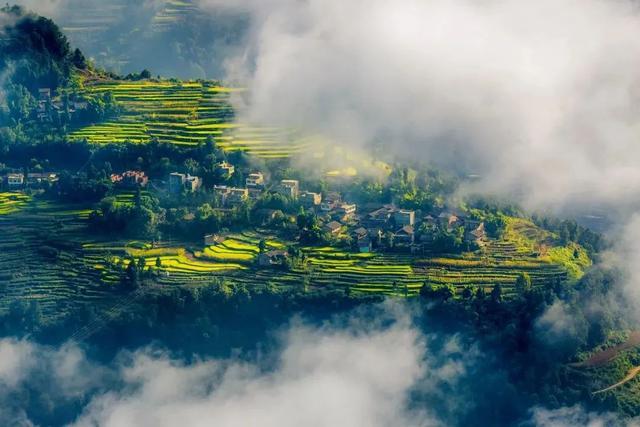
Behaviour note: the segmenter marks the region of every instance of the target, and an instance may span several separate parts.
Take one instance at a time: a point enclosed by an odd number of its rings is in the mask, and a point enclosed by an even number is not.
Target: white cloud
[[[11,3],[13,4],[17,4],[29,10],[50,18],[59,16],[59,13],[63,10],[68,6],[69,0],[18,0]]]
[[[638,116],[639,80],[635,71],[640,65],[640,17],[631,2],[598,0],[541,1],[491,0],[484,1],[410,0],[387,1],[285,0],[232,2],[217,0],[201,1],[215,8],[226,7],[244,8],[254,15],[254,42],[239,60],[230,61],[230,78],[247,79],[251,94],[246,119],[297,126],[326,133],[342,143],[358,145],[382,138],[398,153],[422,156],[426,160],[440,160],[483,175],[482,188],[507,193],[519,192],[525,201],[540,207],[595,199],[604,202],[622,201],[640,193],[640,174],[637,167],[640,152],[636,139],[639,128]]]
[[[12,339],[4,339],[0,341],[0,384],[7,387],[14,387],[24,378],[33,367],[34,362],[33,357],[34,350],[33,345],[25,341],[20,341]]]
[[[462,190],[503,195],[521,201],[526,208],[579,215],[596,211],[623,225],[640,206],[640,76],[640,12],[636,1],[627,0],[543,0],[531,1],[509,0],[399,0],[391,2],[383,0],[284,0],[256,1],[200,0],[212,8],[239,8],[253,15],[253,38],[243,55],[228,61],[229,77],[245,82],[250,92],[241,120],[299,127],[331,136],[337,143],[358,146],[381,140],[389,153],[444,164],[447,169],[479,174],[482,179]],[[640,272],[631,271],[629,295],[640,302]],[[639,264],[640,249],[624,256],[626,266]],[[621,226],[614,235],[629,234],[634,229]]]
[[[582,407],[577,405],[570,407],[565,407],[552,410],[544,408],[534,408],[532,411],[532,424],[537,427],[613,427],[617,426],[636,427],[639,425],[636,420],[621,421],[614,413],[602,413],[588,412]]]
[[[114,427],[134,425],[143,426],[202,426],[214,424],[218,426],[256,425],[265,426],[398,426],[435,425],[431,419],[417,416],[406,409],[407,392],[423,374],[422,358],[424,347],[419,334],[404,322],[386,329],[362,330],[327,330],[300,326],[292,328],[286,335],[285,348],[276,367],[265,370],[253,364],[243,364],[236,361],[201,361],[187,365],[169,358],[166,354],[154,354],[144,351],[132,355],[131,362],[122,367],[122,377],[127,385],[122,391],[108,393],[94,399],[75,426],[95,425]]]

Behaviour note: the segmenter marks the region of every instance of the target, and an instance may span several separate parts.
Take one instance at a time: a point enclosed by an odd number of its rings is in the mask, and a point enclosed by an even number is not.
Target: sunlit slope
[[[222,87],[212,82],[143,81],[138,82],[124,81],[99,81],[86,85],[85,90],[89,96],[111,92],[124,111],[120,116],[115,119],[81,128],[70,133],[69,137],[73,140],[85,139],[91,143],[116,143],[125,142],[144,143],[156,138],[160,141],[180,145],[196,145],[205,141],[208,136],[213,136],[218,146],[228,151],[245,151],[253,155],[264,158],[285,158],[303,151],[311,142],[302,138],[292,130],[263,127],[255,127],[234,123],[234,112],[230,102],[231,94],[237,94],[242,90]]]

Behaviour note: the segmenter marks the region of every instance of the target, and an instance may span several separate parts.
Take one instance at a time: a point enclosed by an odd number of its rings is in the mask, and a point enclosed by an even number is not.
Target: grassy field
[[[311,142],[291,130],[234,124],[234,112],[230,102],[230,97],[239,94],[243,90],[222,87],[214,83],[193,82],[149,81],[132,82],[126,81],[100,81],[85,85],[86,95],[91,96],[111,92],[125,111],[121,116],[114,120],[88,126],[72,131],[69,136],[72,140],[86,140],[95,144],[128,142],[145,143],[156,137],[159,141],[180,145],[195,145],[205,141],[208,136],[213,136],[219,146],[227,151],[244,151],[260,158],[285,158],[305,150]]]

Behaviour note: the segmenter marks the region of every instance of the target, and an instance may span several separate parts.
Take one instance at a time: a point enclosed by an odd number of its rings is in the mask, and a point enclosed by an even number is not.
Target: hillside
[[[81,92],[83,96],[90,98],[110,92],[124,111],[120,116],[112,120],[80,128],[70,133],[69,137],[73,140],[85,139],[91,143],[129,142],[138,143],[148,142],[152,139],[172,144],[193,146],[205,142],[208,136],[213,136],[219,146],[227,151],[243,151],[265,159],[286,158],[305,149],[309,142],[291,130],[249,126],[234,123],[235,114],[230,103],[230,97],[241,93],[241,89],[226,88],[215,82],[143,81],[137,82],[118,80],[109,81],[100,80],[87,82]]]
[[[153,1],[99,0],[68,0],[59,4],[54,17],[72,43],[90,54],[98,66],[109,69],[124,75],[133,72],[137,72],[145,67],[161,74],[186,78],[218,76],[223,73],[223,66],[217,55],[224,56],[245,36],[246,18],[236,13],[211,14],[201,8],[199,2],[194,0],[159,0]],[[160,51],[163,55],[154,55]]]
[[[95,308],[127,298],[120,286],[128,259],[145,260],[146,268],[155,275],[154,283],[168,287],[205,286],[220,279],[249,287],[274,286],[283,290],[303,287],[307,291],[340,290],[355,295],[373,294],[405,297],[416,296],[424,284],[453,285],[457,298],[463,298],[463,291],[468,288],[475,292],[481,287],[488,294],[496,284],[501,284],[504,297],[514,296],[514,285],[520,273],[528,273],[535,288],[566,282],[574,282],[591,263],[580,247],[575,245],[551,247],[548,252],[579,250],[579,259],[568,264],[549,254],[541,254],[535,250],[549,242],[531,240],[531,234],[545,234],[532,223],[513,218],[503,239],[493,240],[480,250],[455,256],[439,255],[428,257],[421,255],[374,253],[355,253],[332,247],[299,247],[305,255],[304,264],[285,271],[256,267],[260,240],[266,240],[268,249],[279,249],[298,244],[269,230],[250,228],[243,232],[229,233],[221,244],[209,246],[167,237],[159,241],[115,239],[88,231],[88,216],[96,206],[91,204],[63,204],[28,198],[16,193],[2,193],[0,200],[0,224],[2,228],[0,264],[6,295],[1,308],[7,309],[13,300],[38,301],[46,316],[61,316],[67,311],[61,307],[79,307],[90,301]],[[125,204],[132,199],[121,193],[118,197]],[[521,244],[526,235],[529,242],[534,247]]]

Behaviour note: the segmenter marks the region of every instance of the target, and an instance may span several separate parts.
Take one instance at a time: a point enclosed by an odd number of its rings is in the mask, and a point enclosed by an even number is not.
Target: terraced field
[[[85,253],[76,238],[85,229],[87,216],[90,211],[84,206],[59,205],[41,201],[33,201],[18,213],[0,216],[0,286],[3,296],[0,300],[0,310],[5,310],[13,300],[18,299],[25,301],[37,300],[46,317],[55,317],[84,304],[90,304],[98,309],[111,301],[116,294],[114,286],[101,280],[100,273],[92,267],[96,259]]]
[[[87,2],[83,7],[69,8],[65,8],[64,13],[60,14],[59,20],[65,33],[73,36],[78,35],[84,37],[90,37],[95,34],[109,29],[113,24],[122,19],[124,11],[127,5],[127,0],[110,0],[101,2]]]
[[[167,0],[161,10],[154,16],[152,27],[154,31],[165,31],[183,23],[191,16],[196,13],[198,13],[198,7],[191,0]]]
[[[533,252],[527,252],[515,243],[508,241],[497,241],[490,244],[481,252],[454,257],[420,259],[408,254],[363,254],[347,252],[331,247],[306,247],[301,249],[306,259],[305,263],[289,271],[259,268],[255,266],[259,239],[266,237],[268,249],[283,248],[292,242],[277,241],[273,236],[262,236],[252,233],[234,234],[222,243],[197,251],[191,256],[183,252],[179,256],[183,263],[206,262],[202,267],[176,270],[173,264],[161,265],[171,274],[162,278],[162,282],[178,284],[181,279],[193,283],[205,283],[210,277],[198,274],[198,268],[213,270],[209,263],[220,264],[220,270],[226,279],[250,286],[269,283],[282,287],[296,287],[304,283],[311,289],[348,289],[352,292],[405,296],[416,295],[425,282],[437,284],[452,284],[461,292],[464,287],[484,287],[488,292],[495,283],[502,284],[505,295],[513,294],[513,286],[519,274],[525,272],[529,274],[535,286],[544,286],[569,279],[567,268]],[[147,264],[153,261],[150,252],[147,256]],[[173,273],[182,273],[176,277]]]
[[[84,304],[107,310],[127,295],[120,286],[128,259],[144,259],[158,286],[149,288],[156,292],[178,286],[205,286],[217,279],[253,287],[270,284],[283,289],[304,287],[308,290],[339,289],[356,294],[370,293],[403,297],[416,295],[425,282],[452,285],[461,293],[464,287],[491,289],[496,283],[500,283],[506,296],[512,294],[516,279],[521,272],[529,273],[534,286],[547,286],[564,280],[576,280],[575,268],[580,272],[589,265],[581,248],[553,246],[544,253],[542,249],[554,236],[532,237],[528,234],[543,232],[527,221],[519,220],[509,225],[505,239],[491,242],[480,251],[456,256],[420,257],[408,254],[355,253],[331,247],[302,247],[303,260],[290,270],[279,268],[261,268],[256,265],[260,241],[265,240],[267,250],[286,248],[296,242],[285,241],[262,230],[228,234],[223,242],[213,246],[199,247],[166,238],[159,242],[113,240],[110,236],[91,236],[86,223],[93,206],[56,204],[13,193],[2,193],[0,207],[5,214],[0,216],[0,281],[5,297],[0,300],[0,310],[6,310],[13,299],[37,300],[46,315],[56,317]],[[133,195],[124,193],[116,196],[120,203],[131,203]],[[569,259],[560,258],[551,251],[559,252]]]
[[[31,199],[31,197],[21,193],[5,192],[0,194],[0,215],[6,215],[17,212],[24,208]]]
[[[131,7],[126,0],[104,0],[100,2],[88,2],[81,7],[66,7],[58,20],[62,23],[64,32],[72,36],[95,37],[95,33],[103,32],[117,25],[126,19],[127,7]],[[193,0],[166,0],[162,2],[156,1],[156,13],[152,18],[151,31],[165,31],[183,23],[191,16],[198,13],[199,9]],[[151,12],[155,9],[149,8]]]
[[[208,136],[214,137],[218,146],[228,151],[243,151],[262,158],[285,158],[303,151],[311,145],[311,140],[303,138],[292,130],[234,124],[234,112],[229,98],[242,90],[222,87],[214,83],[192,82],[152,81],[133,82],[123,81],[100,81],[87,85],[85,93],[89,96],[111,92],[125,111],[121,116],[114,120],[85,127],[71,132],[69,136],[71,140],[86,140],[92,143],[120,143],[124,142],[143,143],[148,142],[155,138],[162,142],[180,145],[196,145],[205,141]]]

